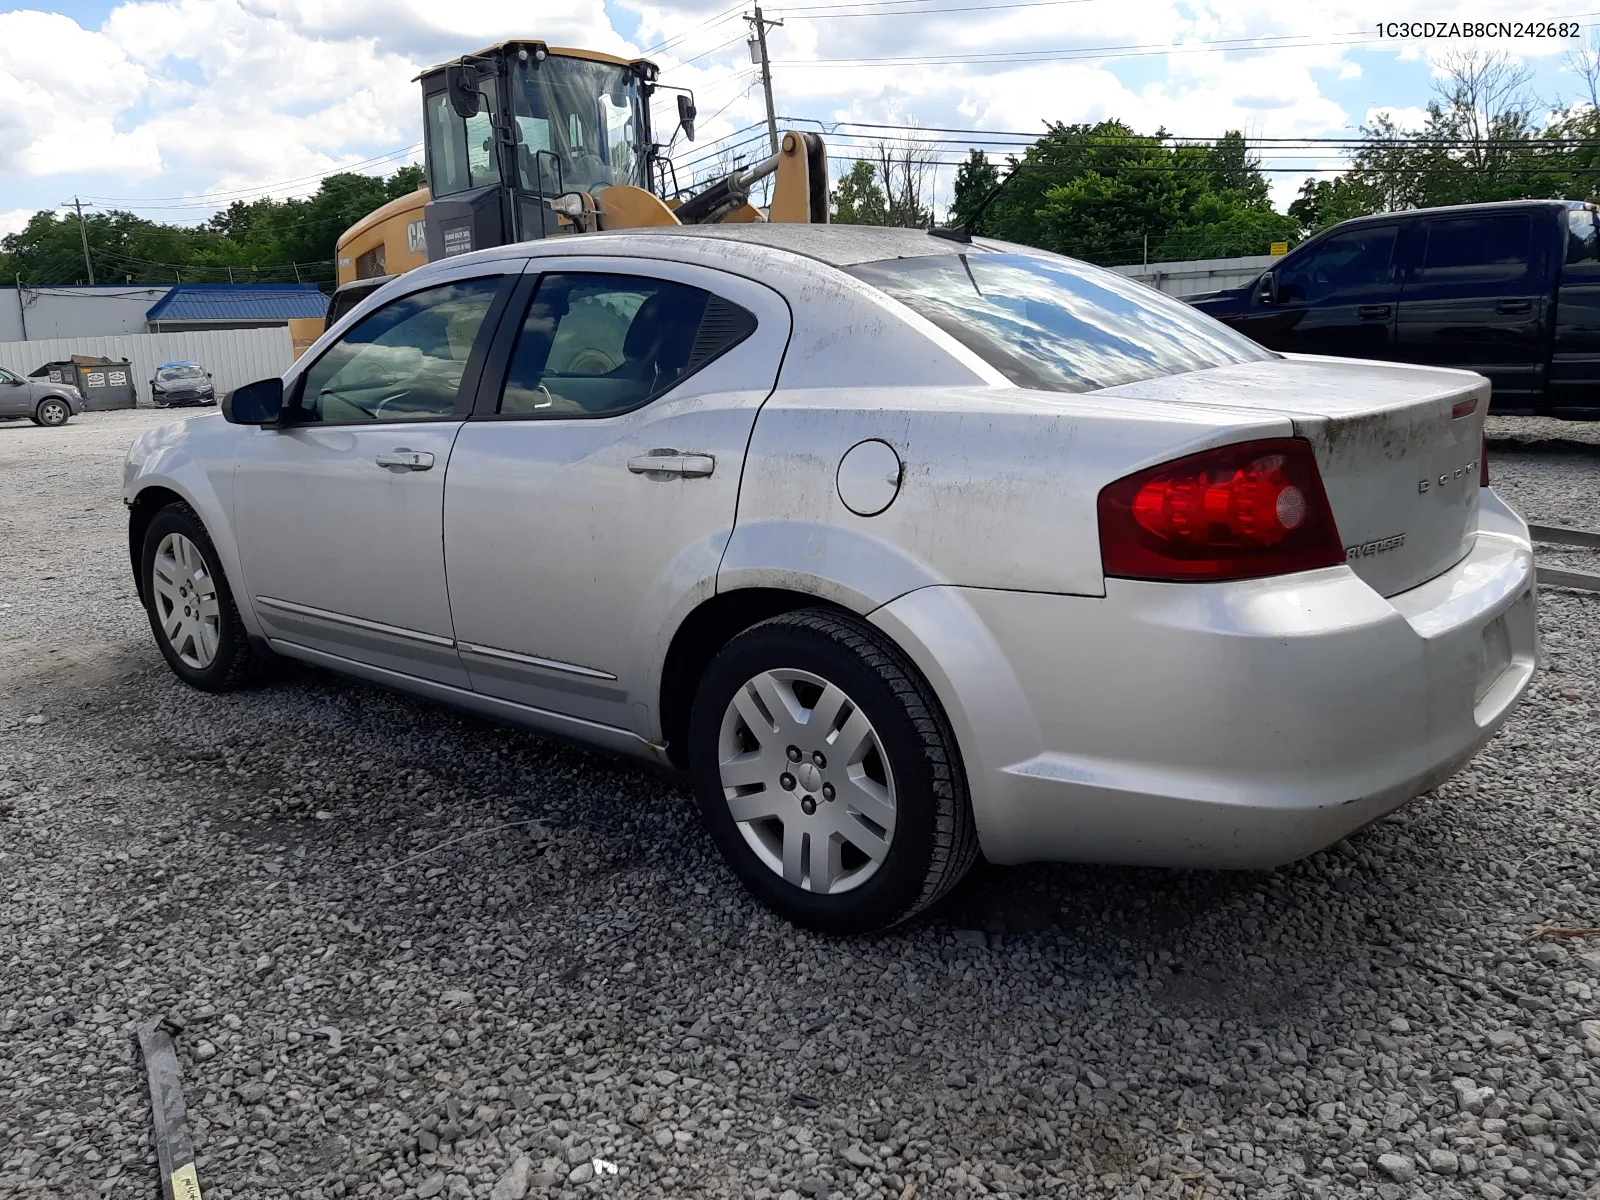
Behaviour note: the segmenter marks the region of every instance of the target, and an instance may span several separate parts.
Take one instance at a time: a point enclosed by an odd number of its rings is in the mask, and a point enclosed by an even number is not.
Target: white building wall
[[[191,360],[200,363],[213,374],[218,397],[242,384],[281,375],[293,361],[292,341],[286,326],[253,329],[131,334],[119,336],[46,339],[0,343],[0,365],[26,377],[47,362],[68,360],[74,354],[130,360],[140,406],[151,405],[149,382],[160,362]]]
[[[1180,297],[1241,286],[1256,278],[1279,259],[1269,255],[1180,262],[1164,262],[1113,267],[1108,269],[1148,284],[1168,294]]]
[[[170,289],[164,286],[123,284],[91,287],[37,286],[0,286],[0,343],[24,340],[24,327],[27,340],[135,334],[147,332],[146,315],[148,309],[165,297]]]

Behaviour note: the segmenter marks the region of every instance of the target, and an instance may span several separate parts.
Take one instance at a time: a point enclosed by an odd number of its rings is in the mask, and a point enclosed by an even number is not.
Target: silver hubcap
[[[68,414],[65,405],[54,401],[43,404],[41,411],[41,419],[47,424],[59,424],[65,421]]]
[[[726,802],[742,836],[761,861],[792,885],[821,894],[838,894],[862,885],[880,868],[892,845],[896,814],[895,785],[882,744],[869,719],[839,687],[802,670],[777,669],[759,674],[737,690],[726,711],[720,732],[719,769]]]
[[[154,559],[152,582],[158,620],[167,643],[184,663],[196,669],[208,668],[216,656],[220,633],[220,613],[216,585],[197,546],[183,534],[170,533],[161,540]]]

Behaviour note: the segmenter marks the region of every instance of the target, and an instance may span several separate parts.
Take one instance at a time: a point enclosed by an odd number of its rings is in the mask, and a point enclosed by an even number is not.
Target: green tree
[[[168,283],[235,279],[241,281],[332,280],[335,243],[344,230],[382,204],[415,190],[422,183],[422,168],[409,165],[386,179],[344,172],[326,177],[312,196],[300,199],[236,202],[198,226],[166,225],[120,210],[85,213],[84,228],[97,280],[112,282]],[[45,211],[35,214],[24,228],[0,241],[0,277],[41,285],[88,282],[77,216]]]
[[[1113,119],[1093,125],[1054,125],[1012,165],[1016,174],[997,195],[979,225],[983,232],[1110,265],[1168,258],[1214,257],[1268,253],[1274,240],[1298,241],[1299,223],[1272,209],[1267,181],[1242,134],[1232,131],[1211,145],[1174,142],[1161,130],[1146,136]]]
[[[965,227],[998,185],[1001,177],[998,168],[983,151],[973,147],[965,161],[958,166],[953,183],[953,195],[948,217],[950,225]]]
[[[836,223],[862,225],[883,225],[887,223],[887,201],[882,188],[877,181],[877,169],[875,164],[865,159],[857,159],[849,172],[840,178],[833,191],[831,220]]]

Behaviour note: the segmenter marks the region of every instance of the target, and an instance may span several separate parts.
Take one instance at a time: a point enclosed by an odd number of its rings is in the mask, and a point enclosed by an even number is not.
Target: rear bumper
[[[1226,584],[1180,585],[1109,579],[1103,599],[945,587],[910,592],[871,617],[912,654],[939,692],[960,740],[983,849],[994,862],[1085,861],[1196,867],[1268,867],[1326,847],[1448,778],[1499,728],[1529,685],[1536,660],[1534,567],[1526,525],[1488,490],[1472,552],[1452,568],[1416,589],[1385,599],[1343,566],[1291,576]]]

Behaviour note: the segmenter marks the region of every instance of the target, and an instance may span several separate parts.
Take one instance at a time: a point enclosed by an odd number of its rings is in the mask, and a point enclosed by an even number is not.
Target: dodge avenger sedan
[[[1177,301],[1115,274],[1034,249],[907,230],[755,223],[555,238],[438,261],[393,280],[340,319],[285,375],[233,391],[218,414],[146,433],[131,447],[124,474],[132,565],[159,649],[182,680],[211,692],[238,687],[280,655],[687,772],[717,847],[749,890],[796,923],[837,932],[877,929],[908,917],[948,892],[976,857],[1212,867],[1270,867],[1324,848],[1448,778],[1497,730],[1526,688],[1536,665],[1534,572],[1527,527],[1490,487],[1481,445],[1489,385],[1469,372],[1272,353]]]

